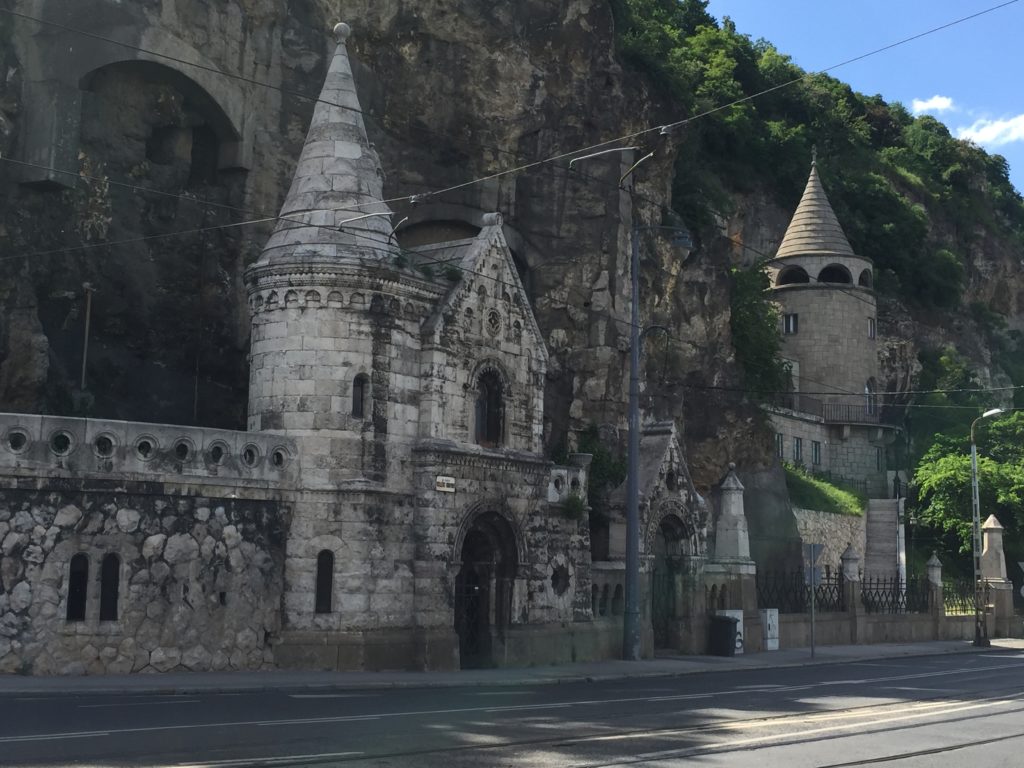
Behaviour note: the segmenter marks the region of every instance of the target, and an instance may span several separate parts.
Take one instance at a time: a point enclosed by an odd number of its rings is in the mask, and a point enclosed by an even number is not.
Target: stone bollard
[[[926,564],[927,579],[931,595],[931,612],[935,620],[934,629],[934,639],[942,639],[942,629],[940,623],[945,620],[944,597],[942,579],[942,564],[934,551]]]
[[[851,543],[840,557],[842,571],[845,607],[850,620],[850,639],[852,643],[857,644],[864,642],[866,629],[865,623],[862,617],[863,611],[861,599],[861,588],[859,567],[861,559]]]
[[[986,620],[990,622],[990,636],[999,637],[1010,636],[1013,617],[1012,583],[1008,580],[1003,543],[1003,527],[993,514],[982,525],[983,541],[983,549],[981,557],[981,577],[987,583],[991,613],[986,605]]]

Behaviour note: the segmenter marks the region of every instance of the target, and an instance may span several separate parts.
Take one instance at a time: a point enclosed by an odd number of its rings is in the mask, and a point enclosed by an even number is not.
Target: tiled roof
[[[809,254],[832,254],[844,256],[855,256],[852,249],[829,202],[814,163],[805,189],[799,204],[775,257],[780,258]]]

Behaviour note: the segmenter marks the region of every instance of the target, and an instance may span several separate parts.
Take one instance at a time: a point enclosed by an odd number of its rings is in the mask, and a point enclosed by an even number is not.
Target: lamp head
[[[1004,408],[994,408],[987,411],[982,414],[982,418],[986,418],[1000,414],[1004,412]]]

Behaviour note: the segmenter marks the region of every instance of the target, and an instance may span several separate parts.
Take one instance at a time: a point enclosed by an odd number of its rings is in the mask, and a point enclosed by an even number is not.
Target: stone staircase
[[[900,501],[896,499],[869,499],[866,515],[866,548],[864,564],[864,575],[870,577],[895,577],[898,572],[898,546],[897,539]]]

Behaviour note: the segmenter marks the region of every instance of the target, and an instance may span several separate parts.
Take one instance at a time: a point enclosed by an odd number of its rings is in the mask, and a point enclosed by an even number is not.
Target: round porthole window
[[[8,449],[15,453],[21,453],[28,447],[29,441],[27,433],[19,429],[12,429],[7,433],[5,442]]]
[[[114,443],[111,437],[107,435],[99,435],[94,441],[93,445],[96,455],[102,458],[110,458],[114,452]]]
[[[174,447],[174,453],[177,460],[181,462],[187,461],[191,455],[192,451],[191,445],[186,440],[179,440]]]
[[[274,467],[278,469],[282,469],[286,465],[288,457],[285,451],[279,448],[274,450],[271,455],[271,461]]]
[[[151,459],[155,456],[157,445],[155,438],[148,436],[142,436],[135,441],[135,452],[137,457],[143,461],[147,461]]]
[[[52,435],[50,441],[50,448],[53,453],[59,456],[65,456],[69,454],[73,447],[73,440],[71,434],[65,431],[59,431]]]
[[[242,461],[247,467],[254,467],[259,462],[260,456],[258,448],[254,445],[251,444],[244,447],[241,455]]]

